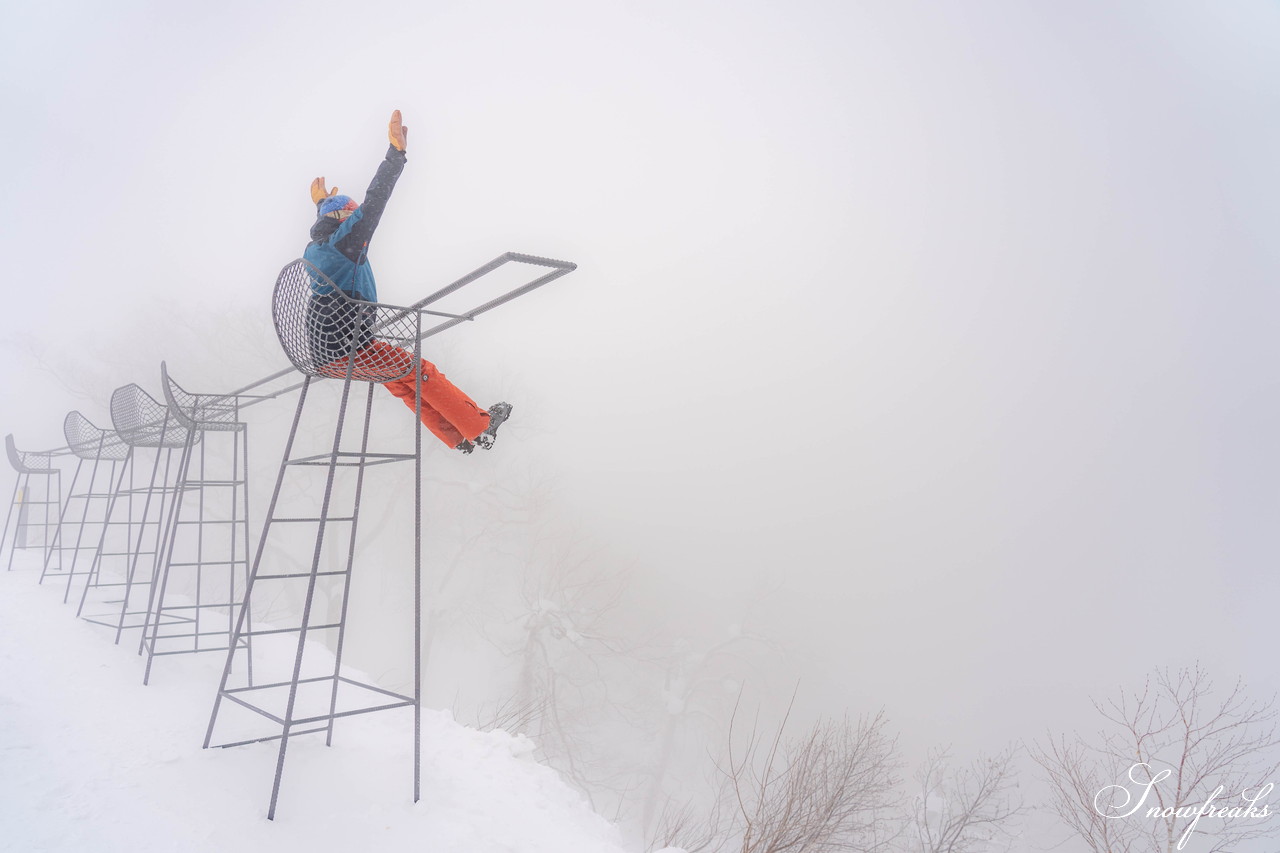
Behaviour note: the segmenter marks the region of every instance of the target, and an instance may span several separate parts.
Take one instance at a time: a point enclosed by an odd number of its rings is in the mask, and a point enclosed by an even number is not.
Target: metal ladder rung
[[[295,628],[286,628],[255,631],[243,631],[240,636],[260,636],[290,633],[301,633],[304,629],[302,626]],[[306,626],[305,630],[309,631],[320,630],[327,630],[341,627],[341,623],[335,623],[331,624]]]
[[[294,682],[290,681],[281,681],[267,684],[257,684],[243,687],[226,689],[222,691],[225,694],[230,694],[266,690],[289,686]],[[329,675],[297,679],[298,684],[316,683],[323,681],[333,681],[337,676]]]
[[[364,462],[363,460],[372,459],[380,460],[384,462],[406,460],[415,458],[414,454],[368,453],[362,453],[346,451],[335,454],[320,454],[289,460],[284,464],[289,465],[329,465],[333,459],[333,464],[341,466],[364,465],[379,464],[376,462]],[[335,461],[343,458],[362,460],[356,462],[341,462]]]
[[[229,647],[223,646],[221,647],[198,648],[168,651],[151,651],[153,657],[178,655],[179,654],[188,654],[214,652],[227,652]],[[216,632],[224,637],[227,632]]]
[[[164,627],[174,625],[189,625],[197,623],[197,618],[189,616],[169,615],[169,621],[157,625],[157,627]],[[160,612],[156,618],[159,619],[165,616],[165,612]],[[164,639],[164,637],[157,637],[157,639]],[[178,635],[181,636],[190,636],[188,635]]]
[[[379,458],[374,461],[365,463],[340,463],[340,466],[353,466],[363,464],[365,468],[383,464],[391,464],[402,461],[410,461],[415,458],[411,455],[403,456],[397,455],[384,458]]]
[[[348,517],[328,517],[328,518],[314,517],[274,518],[269,523],[319,522],[350,522],[355,520],[354,516]]]
[[[117,619],[121,615],[126,617],[133,616],[144,616],[149,615],[144,611],[126,611],[123,615],[117,611],[113,610],[111,612],[102,614],[93,614],[82,616],[83,620],[97,624],[107,624],[97,620],[105,618]],[[132,627],[145,627],[141,622],[136,625],[128,625],[122,626],[127,628]],[[113,621],[107,627],[118,627],[118,621]]]
[[[223,693],[222,695],[229,700],[271,720],[279,725],[284,726],[284,721],[279,717],[253,704],[234,695]],[[283,734],[272,739],[277,739],[284,736]]]
[[[223,692],[224,697],[277,723],[288,728],[301,725],[308,725],[323,721],[328,721],[346,717],[404,707],[412,707],[415,703],[412,698],[396,696],[399,701],[391,703],[298,718],[288,722],[265,709],[235,695]],[[262,739],[272,740],[281,738],[283,735]],[[290,732],[290,736],[309,732]],[[258,741],[247,741],[250,743]]]
[[[308,578],[314,576],[309,572],[304,572],[300,573],[283,574],[267,575],[259,575],[254,578],[255,581],[260,580],[289,579],[293,579]],[[316,577],[325,576],[330,576],[345,575],[349,573],[345,570],[338,571],[327,571],[314,573]]]
[[[228,748],[272,741],[281,739],[285,736],[282,734],[263,737],[250,740],[214,745],[210,748]],[[322,727],[300,731],[292,731],[288,734],[291,737],[314,733],[328,732],[328,726]],[[253,710],[258,711],[255,707]]]
[[[168,640],[194,639],[206,636],[226,636],[228,631],[224,630],[212,631],[167,635],[160,635],[147,638],[148,647],[153,642]],[[179,617],[177,621],[166,623],[166,625],[189,624],[195,624],[196,620],[189,617]],[[223,652],[228,647],[222,647]],[[206,651],[202,648],[197,651]],[[152,652],[157,655],[161,652]]]
[[[189,567],[212,566],[235,566],[247,564],[247,559],[239,559],[241,560],[221,561],[203,561],[173,562],[167,563],[171,567]]]
[[[292,720],[291,725],[305,725],[325,720],[330,720],[367,713],[370,713],[402,707],[412,707],[415,703],[413,699],[406,699],[398,702],[358,709],[336,712],[332,714],[326,714]]]
[[[97,624],[102,624],[112,628],[121,627],[119,624],[119,617],[142,616],[148,615],[146,611],[141,610],[137,611],[126,611],[123,615],[113,609],[109,612],[100,614],[90,614],[79,617],[85,621]],[[124,628],[140,628],[145,626],[141,621],[134,625],[123,625]],[[98,620],[110,618],[114,621],[109,624]]]
[[[412,701],[411,697],[369,684],[352,679],[339,675],[338,680],[359,688],[368,690],[379,693],[398,699]]]

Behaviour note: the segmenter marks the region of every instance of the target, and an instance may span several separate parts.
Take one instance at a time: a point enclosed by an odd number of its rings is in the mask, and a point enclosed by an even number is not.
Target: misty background
[[[360,199],[384,153],[389,112],[403,110],[410,159],[370,250],[383,301],[406,305],[507,250],[576,261],[576,273],[433,341],[424,354],[483,405],[509,399],[516,409],[493,452],[463,458],[425,436],[428,557],[456,569],[444,588],[426,695],[438,707],[480,707],[516,685],[531,566],[575,566],[619,597],[597,627],[662,675],[704,664],[719,711],[735,699],[780,713],[798,681],[802,715],[885,712],[912,758],[941,743],[965,756],[1054,730],[1092,727],[1090,697],[1137,683],[1154,667],[1205,662],[1223,682],[1244,675],[1253,694],[1272,695],[1277,490],[1276,274],[1280,261],[1280,8],[1273,3],[620,3],[223,3],[185,6],[130,2],[10,4],[0,45],[8,310],[1,312],[3,428],[26,450],[62,445],[61,420],[73,408],[106,427],[111,390],[135,381],[158,396],[160,359],[188,389],[226,392],[285,366],[269,320],[271,286],[280,267],[301,254],[314,213],[307,186],[318,175]],[[263,512],[293,398],[254,409],[255,511]],[[365,508],[391,520],[364,553],[390,554],[412,486],[400,483]],[[411,436],[412,416],[380,389],[375,414],[388,435]],[[392,611],[403,590],[385,582],[358,606],[367,620]],[[690,767],[706,746],[689,736]]]

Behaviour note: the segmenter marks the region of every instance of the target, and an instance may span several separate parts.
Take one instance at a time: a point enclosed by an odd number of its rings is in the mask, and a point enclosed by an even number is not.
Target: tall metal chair
[[[374,385],[415,375],[420,416],[422,312],[418,310],[352,300],[305,260],[288,264],[278,277],[273,298],[273,314],[280,343],[292,363],[305,377],[250,575],[247,601],[284,595],[285,586],[302,585],[300,616],[294,625],[252,625],[247,604],[241,614],[213,708],[204,746],[209,747],[224,700],[262,716],[276,727],[276,734],[216,745],[225,747],[264,741],[280,740],[268,817],[274,818],[288,742],[296,735],[323,732],[329,745],[337,718],[400,708],[414,709],[414,801],[420,794],[421,658],[421,430],[414,429],[413,452],[375,452],[368,449]],[[365,471],[370,466],[411,460],[414,465],[414,690],[410,696],[347,676],[341,667]],[[292,670],[254,684],[230,686],[231,669],[241,638],[266,635],[294,640]],[[314,381],[324,376],[344,381],[328,452],[293,456],[299,426]],[[324,491],[317,510],[282,513],[280,498],[287,471],[315,465],[325,471]],[[285,527],[296,525],[314,532],[310,566],[303,572],[266,557],[268,542]],[[354,382],[368,386],[356,449],[343,449],[344,425]],[[335,480],[339,468],[355,468],[350,504],[334,507]],[[337,616],[316,614],[317,587],[330,585],[328,601],[340,603]],[[322,653],[305,674],[303,657],[318,650],[308,639],[329,639],[333,653],[331,662]],[[335,526],[341,538],[336,544],[325,538]],[[339,569],[321,569],[325,558],[342,565]]]
[[[248,427],[240,418],[240,396],[197,394],[185,390],[169,375],[166,364],[161,362],[162,385],[170,414],[185,435],[176,481],[176,497],[171,503],[159,564],[158,583],[153,584],[139,649],[147,658],[143,684],[148,684],[156,656],[226,651],[240,641],[249,651],[252,639],[233,640],[233,633],[248,584],[248,552],[250,545],[248,522]],[[210,437],[214,434],[229,437],[229,459],[211,460]]]
[[[8,459],[18,475],[3,533],[0,537],[0,550],[7,541],[11,545],[7,569],[12,571],[13,555],[18,550],[31,548],[33,531],[39,530],[38,538],[39,546],[47,557],[53,543],[53,533],[56,529],[61,503],[61,471],[52,461],[54,455],[52,451],[19,451],[13,437],[10,433],[5,440]],[[16,513],[17,519],[13,540],[9,540],[10,525]],[[32,519],[31,512],[32,507],[40,507],[41,520]],[[39,489],[32,488],[33,482],[43,487]]]
[[[177,491],[175,453],[180,453],[190,439],[190,431],[179,423],[171,409],[153,398],[137,384],[129,384],[113,391],[110,408],[115,432],[134,450],[124,464],[129,467],[127,488],[122,478],[109,503],[89,582],[85,585],[77,614],[93,623],[114,629],[114,641],[118,644],[125,628],[140,628],[144,623],[159,555],[168,530],[168,510]],[[150,474],[146,486],[133,487],[133,469],[143,451],[151,451]],[[84,613],[92,591],[122,589],[121,598],[113,601],[96,601],[90,604],[90,613]],[[187,621],[187,617],[178,616],[177,621]],[[125,536],[118,535],[123,524]],[[103,580],[104,573],[113,580]]]
[[[331,745],[335,719],[410,706],[414,711],[413,766],[415,803],[420,798],[422,593],[422,429],[414,429],[413,452],[369,450],[374,385],[414,376],[415,411],[421,421],[421,341],[505,304],[576,269],[572,263],[508,252],[409,307],[366,302],[345,295],[318,269],[301,258],[283,267],[273,292],[273,319],[281,345],[293,366],[305,377],[252,567],[245,608],[241,611],[203,744],[209,748],[222,708],[238,707],[269,721],[270,733],[217,744],[222,747],[279,740],[279,748],[267,818],[274,819],[288,743],[294,735],[323,732]],[[409,460],[414,463],[413,602],[413,693],[396,692],[343,673],[343,656],[366,468]],[[343,381],[328,451],[294,456],[299,427],[314,383],[324,377]],[[240,638],[268,635],[275,641],[292,640],[293,665],[277,677],[273,675],[238,686],[229,686]],[[551,269],[462,313],[426,309],[510,262]],[[286,514],[280,506],[286,473],[296,476],[309,467],[322,470],[326,476],[319,505]],[[251,621],[248,603],[262,597],[264,605],[285,597],[290,586],[303,588],[291,602],[299,606],[257,626]],[[358,443],[344,440],[344,426],[354,383],[364,383],[367,390]],[[310,566],[292,568],[288,548],[268,548],[286,530],[295,530],[310,548]],[[354,468],[354,478],[347,477],[335,496],[338,468]],[[424,332],[424,316],[440,319]],[[254,606],[254,619],[267,609]]]
[[[56,552],[61,571],[64,551],[72,551],[70,563],[66,568],[66,586],[63,602],[68,600],[74,579],[79,574],[88,575],[88,570],[78,571],[81,551],[91,549],[96,552],[99,538],[91,528],[104,523],[106,503],[112,497],[124,472],[123,462],[129,457],[132,448],[120,439],[115,431],[98,428],[78,411],[71,411],[64,420],[64,437],[77,462],[54,536],[54,542],[46,556],[40,582],[50,573],[51,558]],[[88,482],[83,492],[75,491],[87,462]],[[72,506],[76,500],[80,500],[78,517]],[[99,484],[99,473],[104,473],[105,486]],[[100,520],[96,507],[104,511]],[[90,536],[86,538],[86,528],[90,528]],[[74,544],[68,544],[74,537]]]

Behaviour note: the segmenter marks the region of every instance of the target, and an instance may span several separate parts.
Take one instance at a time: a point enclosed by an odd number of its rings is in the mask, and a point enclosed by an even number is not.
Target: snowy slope
[[[528,758],[533,745],[524,737],[473,731],[453,722],[447,712],[424,712],[423,801],[412,804],[411,710],[397,710],[339,721],[334,746],[326,748],[319,734],[297,738],[291,743],[276,821],[265,818],[276,752],[272,744],[226,749],[200,750],[222,660],[220,653],[159,658],[149,687],[142,687],[142,659],[136,655],[137,630],[116,647],[101,628],[77,619],[56,585],[37,586],[36,555],[18,552],[14,572],[0,572],[0,851],[238,851],[408,850],[621,853],[620,835],[551,771]]]

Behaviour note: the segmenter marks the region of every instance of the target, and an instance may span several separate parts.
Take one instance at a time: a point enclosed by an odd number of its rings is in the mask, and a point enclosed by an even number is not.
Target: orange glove
[[[407,127],[402,125],[401,114],[399,110],[395,110],[392,114],[389,125],[388,135],[391,145],[401,151],[405,151],[407,143]]]
[[[336,186],[331,190],[326,191],[324,177],[318,177],[312,182],[310,190],[313,203],[319,205],[325,198],[338,194],[338,189]]]

